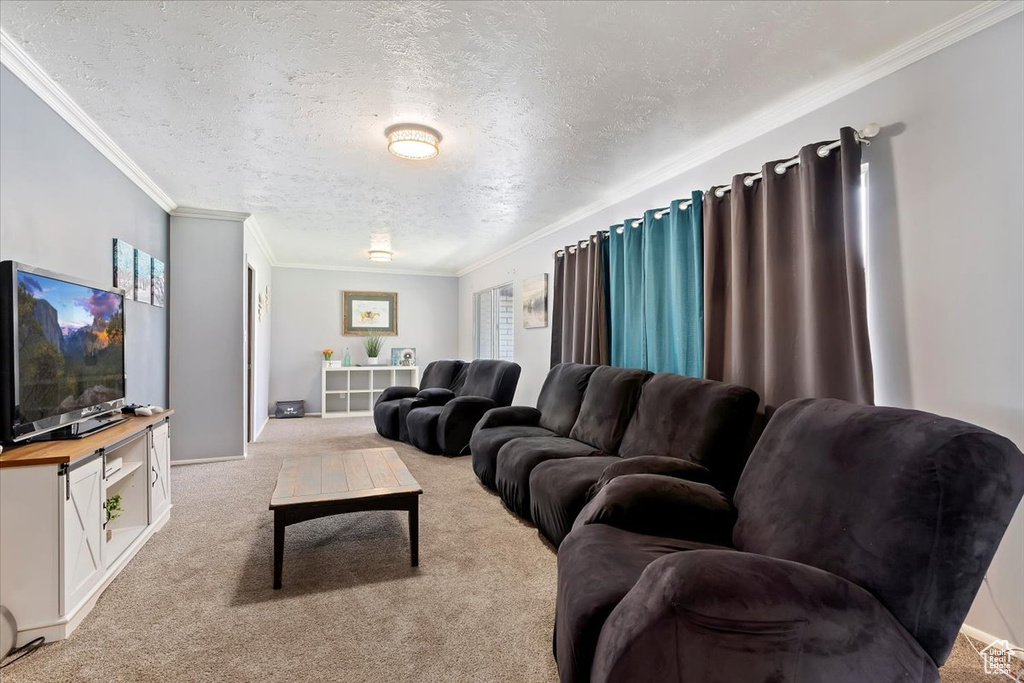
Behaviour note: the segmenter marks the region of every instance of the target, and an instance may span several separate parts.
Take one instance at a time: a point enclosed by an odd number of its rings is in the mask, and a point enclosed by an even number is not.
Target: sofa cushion
[[[634,586],[646,567],[657,558],[682,551],[697,549],[718,549],[713,545],[635,534],[608,526],[597,524],[585,526],[570,533],[560,546],[558,554],[555,641],[555,650],[561,681],[589,681],[598,639],[605,621],[615,607]]]
[[[442,388],[455,390],[453,386],[463,367],[465,362],[461,360],[438,360],[428,364],[423,373],[420,384],[420,389],[434,388]]]
[[[541,412],[540,426],[552,431],[561,436],[568,436],[577,419],[590,378],[597,366],[566,363],[556,366],[550,370],[541,389],[537,403],[537,407]]]
[[[530,511],[529,483],[530,475],[534,467],[540,463],[552,459],[581,457],[600,455],[599,451],[587,444],[563,437],[529,437],[514,439],[505,444],[498,452],[496,468],[496,487],[503,500],[510,509],[519,516],[529,519]]]
[[[711,479],[711,473],[704,467],[693,462],[677,458],[661,456],[636,456],[628,459],[618,458],[601,472],[600,478],[595,482],[588,493],[588,499],[592,498],[597,495],[604,486],[617,477],[632,474],[656,474],[679,478],[702,483],[709,483]]]
[[[408,436],[408,443],[422,451],[433,454],[440,454],[442,450],[438,438],[438,421],[445,406],[425,406],[415,408],[409,411],[406,418],[406,428]]]
[[[650,371],[602,366],[596,369],[591,376],[578,417],[570,433],[570,438],[586,443],[607,454],[616,454],[628,424],[636,408],[643,385],[651,376]]]
[[[575,519],[589,498],[588,492],[607,467],[622,460],[615,456],[592,456],[579,458],[555,459],[542,462],[532,470],[529,481],[531,517],[541,535],[557,548],[571,530]]]
[[[715,483],[728,492],[733,490],[743,466],[743,449],[759,400],[757,393],[744,387],[668,373],[658,373],[644,384],[637,408],[630,421],[617,453],[624,458],[649,455],[674,457],[694,462],[711,470],[716,476]]]
[[[836,400],[801,399],[788,402],[775,413],[750,457],[736,490],[735,503],[739,513],[732,540],[738,549],[814,566],[863,587],[879,599],[938,664],[945,660],[1024,490],[1024,456],[1010,440],[970,424],[917,411],[856,405]]]
[[[469,364],[463,384],[456,392],[460,396],[478,396],[493,399],[498,406],[509,406],[513,400],[521,370],[520,365],[508,361],[496,360],[476,360]]]
[[[497,457],[502,446],[515,438],[526,437],[557,436],[554,432],[537,426],[509,425],[478,430],[473,433],[470,442],[473,469],[480,481],[488,488],[496,490],[495,480]]]

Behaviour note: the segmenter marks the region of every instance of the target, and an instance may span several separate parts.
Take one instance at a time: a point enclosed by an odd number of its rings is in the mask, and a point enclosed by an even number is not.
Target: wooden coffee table
[[[350,512],[376,510],[408,510],[412,567],[418,565],[418,500],[423,491],[392,447],[349,451],[323,455],[285,458],[269,508],[274,511],[274,589],[281,589],[285,527],[302,521]]]

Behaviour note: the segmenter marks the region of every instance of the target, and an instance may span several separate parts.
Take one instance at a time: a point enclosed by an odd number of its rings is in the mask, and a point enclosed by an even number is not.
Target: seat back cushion
[[[918,411],[857,405],[830,399],[799,399],[786,404],[774,414],[750,457],[734,496],[739,515],[732,539],[738,549],[810,565],[845,578],[875,595],[940,666],[946,659],[1024,489],[1024,456],[1010,440],[971,424]]]
[[[521,370],[520,366],[513,362],[498,360],[476,360],[469,364],[464,383],[456,393],[460,396],[474,396],[490,398],[499,406],[506,406],[511,405],[516,389]]]
[[[630,419],[635,411],[643,385],[653,375],[649,371],[636,369],[600,366],[592,374],[577,419],[569,434],[570,438],[586,443],[609,455],[616,454]]]
[[[540,426],[563,436],[568,436],[577,419],[587,386],[596,366],[571,363],[565,363],[554,366],[549,372],[541,389],[536,407],[541,411]]]
[[[455,380],[465,363],[461,360],[438,360],[428,364],[423,373],[420,384],[420,389],[437,388],[441,388],[450,389]]]
[[[619,449],[619,456],[628,457],[651,455],[672,457],[690,461],[707,468],[714,476],[714,483],[727,492],[732,493],[743,465],[743,448],[759,402],[757,393],[745,387],[669,373],[658,373],[644,384],[638,406],[629,423]]]

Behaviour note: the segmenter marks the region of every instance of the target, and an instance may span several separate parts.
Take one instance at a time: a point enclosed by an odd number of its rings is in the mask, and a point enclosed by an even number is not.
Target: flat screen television
[[[120,409],[124,405],[126,381],[125,356],[124,292],[12,261],[5,261],[0,264],[0,438],[9,443],[22,441],[48,433],[75,437],[85,422]]]

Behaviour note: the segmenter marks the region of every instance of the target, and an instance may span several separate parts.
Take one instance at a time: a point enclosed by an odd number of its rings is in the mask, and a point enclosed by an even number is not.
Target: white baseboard
[[[959,631],[975,640],[980,641],[985,647],[995,642],[1003,639],[977,628],[964,624]],[[1018,645],[1009,642],[1010,647],[1015,649],[1010,654],[1019,659],[1024,660],[1024,653]]]
[[[246,459],[246,456],[244,455],[206,458],[183,460],[171,460],[170,462],[171,466],[202,464]]]
[[[253,442],[257,441],[262,433],[266,426],[269,421],[270,416],[268,415],[263,421],[260,425],[257,431],[252,440]]]

